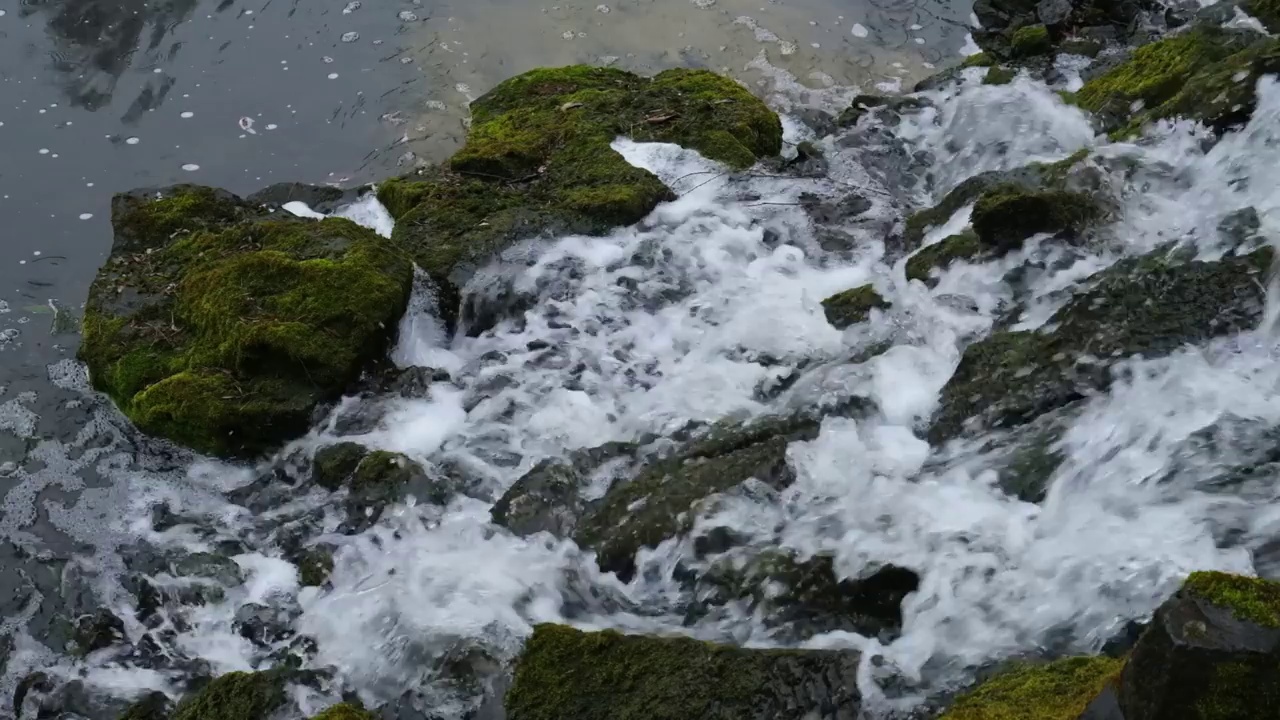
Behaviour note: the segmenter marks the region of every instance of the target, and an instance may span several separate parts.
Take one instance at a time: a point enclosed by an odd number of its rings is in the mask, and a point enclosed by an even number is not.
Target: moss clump
[[[905,222],[903,244],[908,251],[916,249],[922,243],[925,236],[931,228],[945,224],[956,212],[975,200],[986,190],[1005,181],[1004,175],[1000,173],[983,173],[967,179],[948,192],[935,206],[917,212],[908,217]]]
[[[1267,628],[1280,628],[1280,583],[1261,579],[1213,571],[1192,572],[1182,587],[1184,591],[1214,604],[1230,609],[1238,619],[1248,621]]]
[[[374,451],[365,456],[359,463],[352,477],[352,489],[358,492],[370,491],[382,488],[403,486],[422,472],[421,466],[402,454],[386,451]]]
[[[163,190],[139,191],[117,195],[112,199],[112,221],[115,238],[114,251],[144,252],[161,241],[177,234],[216,229],[224,225],[248,219],[254,215],[254,210],[246,203],[230,193],[216,188],[192,185],[177,185]]]
[[[1011,37],[1010,44],[1012,55],[1017,58],[1027,58],[1046,54],[1052,51],[1053,44],[1046,26],[1042,24],[1024,26],[1015,31]]]
[[[966,58],[961,64],[962,68],[977,67],[989,67],[995,64],[995,60],[988,54],[984,52],[980,52]]]
[[[851,325],[859,323],[868,319],[873,309],[887,309],[890,305],[874,288],[870,283],[859,287],[850,289],[824,299],[822,303],[824,313],[829,323],[837,329],[843,330]]]
[[[706,437],[693,443],[671,458],[652,464],[633,480],[616,485],[578,524],[574,537],[579,546],[597,551],[599,567],[628,579],[634,570],[634,556],[640,548],[653,547],[686,529],[691,522],[689,514],[696,503],[716,493],[723,492],[753,477],[779,488],[789,485],[795,479],[786,462],[786,449],[791,440],[816,438],[820,422],[809,417],[788,417],[756,421],[745,426],[717,428]]]
[[[1251,41],[1250,34],[1201,25],[1192,30],[1138,48],[1129,59],[1086,83],[1076,94],[1076,102],[1081,107],[1101,116],[1110,127],[1122,127],[1145,109],[1155,108],[1172,99],[1198,70],[1222,60],[1247,46]]]
[[[325,447],[316,452],[313,462],[312,476],[317,484],[331,491],[337,490],[354,472],[368,453],[364,446],[351,442],[343,442]]]
[[[984,246],[999,252],[1006,252],[1016,249],[1026,238],[1038,233],[1076,232],[1101,215],[1101,210],[1088,194],[1057,190],[1033,191],[1016,184],[1005,184],[989,189],[975,203],[971,221],[974,229]]]
[[[999,331],[967,348],[956,371],[942,391],[940,406],[929,432],[930,442],[938,443],[960,434],[969,418],[977,418],[984,427],[1015,427],[1111,385],[1110,365],[1135,354],[1156,358],[1186,345],[1253,328],[1261,317],[1265,301],[1265,275],[1271,267],[1275,252],[1266,247],[1248,255],[1228,257],[1214,262],[1180,262],[1161,251],[1120,262],[1094,276],[1092,288],[1077,294],[1046,323],[1053,331]]]
[[[360,707],[347,703],[341,703],[328,708],[312,718],[312,720],[376,720],[376,716]]]
[[[1092,700],[1110,683],[1116,680],[1124,661],[1104,656],[1068,658],[1041,665],[1026,665],[1013,668],[983,683],[960,699],[939,720],[1077,720]]]
[[[326,547],[313,547],[302,552],[294,560],[298,567],[299,581],[302,587],[320,587],[326,583],[334,568],[333,549]]]
[[[539,625],[527,642],[505,702],[508,720],[688,720],[739,720],[743,718],[800,717],[836,706],[856,714],[858,699],[854,677],[857,655],[826,651],[780,650],[752,650],[700,642],[692,639],[627,636],[611,631],[586,633],[561,625]]]
[[[118,720],[168,720],[173,708],[173,704],[165,694],[160,692],[152,692],[128,706],[123,713],[119,716]]]
[[[1059,51],[1063,54],[1076,55],[1091,58],[1096,58],[1103,48],[1102,44],[1094,40],[1090,40],[1077,38],[1073,38],[1063,41],[1059,46]]]
[[[1207,720],[1252,720],[1273,716],[1280,701],[1280,678],[1274,660],[1253,658],[1249,661],[1219,662],[1210,667],[1207,686],[1196,700],[1194,707],[1198,713],[1195,717]]]
[[[1256,85],[1261,76],[1280,72],[1280,39],[1265,38],[1258,40],[1247,48],[1220,61],[1198,69],[1169,100],[1136,116],[1119,134],[1134,134],[1146,123],[1165,118],[1182,117],[1196,120],[1220,132],[1248,121],[1256,105]]]
[[[251,458],[304,431],[317,404],[336,397],[384,350],[407,303],[412,279],[412,264],[380,236],[345,219],[269,219],[216,225],[221,216],[188,219],[195,231],[167,233],[175,221],[154,222],[153,205],[165,206],[159,217],[170,218],[170,197],[161,195],[122,210],[118,203],[112,224],[133,234],[140,226],[155,234],[118,238],[111,257],[97,275],[86,303],[80,358],[88,364],[94,386],[109,395],[138,428],[211,455]]]
[[[1016,69],[1000,66],[991,66],[982,80],[984,85],[1006,85],[1013,81],[1017,74]]]
[[[637,221],[673,194],[655,175],[631,165],[609,145],[621,135],[635,140],[677,143],[739,170],[780,151],[782,131],[777,115],[733,80],[703,70],[670,70],[648,79],[615,69],[574,66],[532,71],[506,81],[471,104],[473,122],[465,146],[452,157],[445,168],[383,184],[378,195],[397,219],[395,237],[442,289],[441,309],[451,322],[458,302],[457,292],[473,268],[519,239],[550,233],[598,234]]]
[[[215,678],[197,693],[185,699],[178,706],[171,720],[262,720],[285,703],[285,673],[277,671],[258,672],[231,672]]]
[[[929,281],[935,269],[940,270],[946,269],[959,260],[972,260],[980,258],[986,250],[976,232],[970,230],[958,234],[952,235],[937,243],[922,248],[907,261],[905,268],[905,274],[908,280]]]

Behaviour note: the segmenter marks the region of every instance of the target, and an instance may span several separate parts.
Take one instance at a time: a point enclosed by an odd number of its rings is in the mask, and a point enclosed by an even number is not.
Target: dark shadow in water
[[[166,58],[171,59],[180,49],[181,43],[173,42],[166,47],[166,38],[175,27],[189,19],[200,0],[24,0],[23,17],[46,13],[48,32],[56,44],[51,54],[53,68],[64,78],[63,87],[72,105],[95,111],[109,104],[122,74],[132,66],[156,64]],[[174,81],[169,76],[158,76],[146,84],[122,118],[130,123],[148,110],[160,106]],[[230,7],[234,0],[223,0],[216,10],[223,11]]]

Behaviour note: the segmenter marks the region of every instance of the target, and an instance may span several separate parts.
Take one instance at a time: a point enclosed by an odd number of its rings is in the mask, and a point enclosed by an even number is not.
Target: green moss
[[[1213,571],[1203,571],[1190,574],[1183,587],[1184,591],[1220,606],[1229,608],[1238,619],[1246,620],[1267,628],[1280,628],[1280,583],[1261,579]]]
[[[1104,656],[1069,658],[1042,665],[1023,665],[999,674],[962,697],[939,720],[1077,720],[1087,706],[1107,684],[1115,681],[1124,661]]]
[[[1077,232],[1102,214],[1092,197],[1083,193],[1056,190],[1034,191],[1017,184],[1003,184],[987,190],[975,203],[971,221],[974,229],[984,246],[1000,251],[1007,251],[1017,248],[1027,238],[1037,233]]]
[[[1011,37],[1010,43],[1011,51],[1014,57],[1027,58],[1046,54],[1052,51],[1053,45],[1047,27],[1042,24],[1024,26],[1015,31]]]
[[[216,456],[254,456],[305,430],[316,403],[338,396],[370,360],[382,353],[407,302],[412,279],[412,264],[375,233],[344,219],[319,220],[288,219],[242,222],[209,229],[179,235],[147,238],[153,244],[136,252],[116,250],[95,279],[86,305],[80,357],[88,364],[95,388],[107,393],[140,429]]]
[[[938,204],[930,208],[916,212],[906,219],[903,240],[907,250],[913,250],[919,246],[930,229],[944,224],[960,209],[973,202],[987,189],[1002,182],[1002,175],[995,173],[984,173],[967,179],[948,192]]]
[[[1280,32],[1280,0],[1247,0],[1243,5],[1243,9],[1250,15],[1256,18],[1272,33]]]
[[[1276,707],[1280,704],[1280,676],[1275,659],[1255,658],[1250,661],[1220,662],[1211,664],[1207,686],[1195,703],[1196,717],[1203,720],[1253,720],[1274,715]]]
[[[746,717],[800,717],[826,703],[856,704],[847,691],[826,689],[818,678],[831,674],[851,685],[857,654],[792,650],[751,650],[701,642],[692,639],[627,636],[611,631],[586,633],[561,625],[538,625],[518,661],[513,683],[504,701],[508,720],[689,720],[735,720]]]
[[[243,220],[251,215],[251,208],[230,193],[210,187],[191,185],[178,185],[163,191],[143,191],[115,196],[112,205],[112,222],[117,244],[123,244],[134,251],[154,246],[158,238],[170,238],[176,235],[217,228],[225,224]],[[143,247],[136,247],[140,241]]]
[[[299,581],[303,587],[319,587],[324,585],[327,581],[334,568],[333,549],[326,547],[314,547],[303,551],[295,560],[298,567]]]
[[[650,465],[635,478],[612,488],[594,509],[579,522],[574,537],[579,546],[597,551],[600,568],[628,577],[634,566],[634,556],[640,548],[653,547],[686,529],[691,520],[689,513],[696,503],[716,493],[725,491],[753,477],[782,488],[794,480],[786,462],[786,449],[791,440],[815,438],[819,423],[807,417],[786,417],[754,421],[744,426],[715,428],[708,436],[690,445],[672,457]]]
[[[1261,76],[1280,72],[1280,39],[1267,38],[1256,41],[1251,46],[1220,61],[1200,68],[1186,82],[1172,98],[1160,105],[1151,108],[1135,117],[1121,133],[1135,134],[1144,124],[1164,118],[1183,117],[1196,120],[1219,131],[1224,131],[1249,119],[1256,104],[1256,85]]]
[[[342,703],[333,706],[313,717],[312,720],[376,720],[376,716],[364,709],[348,703]]]
[[[988,54],[984,52],[980,52],[966,58],[961,64],[961,67],[967,68],[972,67],[989,67],[995,64],[995,60]]]
[[[322,487],[332,491],[337,489],[353,474],[363,458],[368,454],[368,450],[360,444],[349,442],[343,442],[323,448],[315,453],[312,472],[314,481]]]
[[[222,675],[209,682],[201,691],[183,700],[178,706],[171,720],[260,720],[267,717],[286,701],[284,685],[286,677],[284,673],[276,671],[259,672],[233,672]]]
[[[988,70],[983,80],[983,85],[1006,85],[1013,81],[1017,74],[1016,69],[1000,66],[992,66]]]
[[[422,470],[417,464],[402,454],[379,450],[370,453],[361,460],[352,478],[352,487],[356,490],[363,490],[393,486],[402,486]]]
[[[173,708],[172,704],[164,693],[152,692],[128,706],[123,713],[119,716],[118,720],[168,720]]]
[[[823,300],[822,304],[826,318],[836,329],[843,329],[866,320],[873,309],[887,309],[890,305],[875,290],[871,283],[838,293]]]
[[[919,280],[927,283],[935,269],[945,269],[958,260],[974,260],[983,255],[985,249],[977,234],[971,230],[950,236],[937,243],[924,247],[907,260],[905,273],[908,280]]]
[[[1244,48],[1250,41],[1248,34],[1200,25],[1191,31],[1165,38],[1137,49],[1129,59],[1086,83],[1076,94],[1077,105],[1102,116],[1114,127],[1122,126],[1145,109],[1156,108],[1174,97],[1197,70],[1219,61]]]
[[[393,219],[398,220],[415,207],[427,199],[430,193],[430,187],[428,183],[407,178],[391,178],[378,184],[376,194],[380,203],[385,206]]]

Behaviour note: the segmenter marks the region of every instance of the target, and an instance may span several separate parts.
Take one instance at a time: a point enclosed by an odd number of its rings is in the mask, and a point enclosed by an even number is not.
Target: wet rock
[[[125,639],[125,628],[122,620],[106,609],[99,609],[97,612],[77,618],[73,637],[77,654],[83,655],[108,647]]]
[[[859,287],[850,289],[824,299],[821,303],[827,320],[835,329],[842,330],[852,325],[864,322],[869,318],[872,310],[878,309],[883,310],[889,308],[890,304],[877,292],[870,283]]]
[[[466,144],[444,166],[380,184],[377,196],[397,220],[393,238],[434,281],[439,291],[439,310],[448,324],[456,324],[463,289],[479,267],[495,255],[523,239],[542,237],[552,228],[557,232],[596,234],[640,220],[660,202],[674,195],[657,177],[626,162],[609,144],[618,136],[680,144],[737,170],[780,152],[782,131],[776,114],[734,81],[704,70],[670,70],[647,79],[616,69],[575,66],[535,70],[505,81],[471,104],[472,122]]]
[[[1123,137],[1135,134],[1146,124],[1163,118],[1187,117],[1222,131],[1247,120],[1256,104],[1256,84],[1259,76],[1280,70],[1280,41],[1260,36],[1250,31],[1224,29],[1211,26],[1199,26],[1140,47],[1121,63],[1090,79],[1074,96],[1074,102],[1095,115],[1113,136]]]
[[[785,458],[790,441],[814,439],[821,425],[820,415],[802,415],[768,418],[737,426],[721,425],[664,460],[653,462],[636,477],[611,489],[580,521],[573,537],[580,547],[596,551],[600,568],[628,580],[635,571],[634,558],[639,549],[653,546],[690,528],[696,504],[715,494],[727,491],[752,477],[780,490],[794,482],[795,477]],[[838,410],[837,414],[860,413],[864,408],[860,401]]]
[[[287,559],[298,567],[299,581],[303,587],[319,587],[325,584],[333,570],[334,564],[334,547],[327,545],[312,546],[289,555]]]
[[[172,713],[174,705],[167,695],[161,692],[150,692],[128,706],[118,720],[168,720]]]
[[[1217,227],[1220,239],[1231,248],[1237,248],[1248,244],[1257,238],[1261,225],[1260,218],[1256,209],[1251,206],[1228,214],[1219,223]]]
[[[228,193],[211,188],[184,185],[119,195],[113,199],[112,220],[115,237],[110,257],[98,273],[86,302],[80,358],[87,363],[95,388],[109,395],[139,429],[214,456],[249,458],[264,453],[305,432],[318,405],[336,398],[357,380],[365,366],[381,358],[407,304],[412,278],[412,263],[377,234],[345,219],[262,218],[260,210]]]
[[[942,391],[940,406],[928,433],[935,444],[958,435],[968,426],[983,428],[1014,427],[1110,386],[1110,366],[1137,353],[1149,358],[1167,354],[1183,346],[1253,328],[1261,317],[1265,300],[1265,275],[1272,265],[1273,251],[1267,247],[1248,255],[1228,257],[1215,262],[1181,262],[1162,251],[1122,261],[1093,277],[1090,289],[1080,292],[1048,321],[1049,331],[999,331],[967,348],[954,375]]]
[[[544,460],[523,476],[501,497],[491,510],[493,522],[509,529],[517,535],[525,536],[540,532],[547,532],[558,538],[570,537],[586,505],[579,490],[584,480],[579,472],[569,464],[553,460]]]
[[[295,182],[282,182],[271,185],[248,196],[245,201],[252,205],[266,207],[273,210],[280,210],[285,205],[292,202],[303,202],[314,211],[323,214],[330,214],[343,206],[356,201],[359,197],[359,189],[343,189],[332,186],[313,185]]]
[[[418,366],[400,369],[387,373],[380,385],[381,394],[393,395],[408,399],[418,399],[430,397],[430,388],[437,383],[447,383],[452,379],[447,371],[440,369]]]
[[[849,221],[867,212],[873,205],[871,201],[861,194],[851,193],[834,202],[827,201],[811,193],[802,193],[799,198],[802,207],[815,223],[821,225],[838,225]]]
[[[834,558],[826,553],[802,559],[792,551],[765,551],[741,564],[730,559],[715,563],[699,581],[697,593],[703,605],[716,605],[734,601],[743,602],[751,613],[758,613],[769,626],[788,626],[798,641],[817,634],[839,630],[849,631],[889,640],[902,626],[901,604],[906,595],[918,589],[919,577],[914,571],[890,565],[875,570],[862,578],[840,578],[835,571]]]
[[[550,720],[555,717],[594,720],[639,717],[667,720],[698,718],[708,720],[762,720],[785,717],[802,717],[817,720],[852,720],[858,716],[861,700],[855,681],[858,654],[815,650],[756,650],[705,643],[686,638],[665,638],[623,635],[615,632],[586,633],[561,625],[538,625],[517,662],[514,681],[504,703],[508,720]]]
[[[970,230],[947,237],[936,243],[926,246],[911,256],[905,267],[905,275],[908,280],[919,280],[928,284],[934,284],[934,272],[947,269],[956,262],[962,260],[978,261],[986,255],[986,250],[976,232]]]
[[[1187,708],[1200,708],[1200,718],[1261,718],[1274,716],[1280,697],[1280,583],[1217,572],[1196,572],[1189,577],[1179,592],[1158,609],[1150,626],[1136,644],[1120,677],[1116,694],[1123,720],[1170,720],[1187,716]]]
[[[1099,218],[1102,212],[1090,194],[1065,190],[1030,190],[1018,184],[1006,183],[989,188],[976,200],[971,218],[972,227],[983,245],[996,253],[1004,253],[1017,249],[1026,238],[1039,233],[1076,234],[1089,223]]]
[[[870,115],[876,116],[887,122],[895,122],[903,113],[930,106],[930,102],[926,99],[909,96],[884,96],[863,94],[855,97],[851,103],[850,107],[843,111],[837,119],[837,125],[842,128],[854,127],[862,117]]]
[[[322,448],[315,453],[312,469],[312,478],[315,483],[331,491],[335,491],[349,480],[369,451],[362,445],[351,442],[343,442]]]
[[[1139,0],[977,0],[973,10],[982,28],[973,34],[975,41],[986,52],[999,59],[1021,58],[1048,53],[1061,40],[1089,27],[1107,27],[1119,36],[1127,37],[1136,29],[1144,11],[1156,8],[1155,4]]]
[[[367,527],[375,521],[385,506],[399,500],[412,488],[421,488],[432,484],[423,467],[403,454],[384,451],[375,451],[363,456],[349,480],[349,494],[346,501],[348,524],[357,532]],[[423,499],[440,500],[429,495]]]
[[[1015,664],[959,698],[938,720],[989,720],[1008,718],[1043,718],[1047,720],[1110,720],[1084,714],[1100,693],[1115,680],[1121,669],[1122,661],[1105,656],[1101,657],[1074,657],[1041,664]]]
[[[290,625],[296,614],[286,607],[270,607],[259,604],[250,603],[242,606],[236,610],[233,622],[233,628],[237,634],[258,646],[268,647],[288,637],[292,632]]]

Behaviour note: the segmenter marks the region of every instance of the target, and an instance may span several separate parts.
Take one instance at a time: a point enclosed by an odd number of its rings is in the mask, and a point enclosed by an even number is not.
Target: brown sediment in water
[[[407,146],[420,161],[437,162],[448,156],[464,140],[467,103],[503,80],[534,67],[576,64],[608,65],[647,75],[672,67],[702,67],[736,77],[762,96],[777,93],[784,103],[797,101],[836,110],[852,97],[851,87],[869,93],[908,87],[958,58],[965,37],[964,12],[930,0],[889,3],[836,4],[833,0],[799,0],[789,3],[762,0],[612,0],[549,4],[505,0],[475,0],[439,6],[408,26],[405,59],[422,73],[420,97],[425,108],[403,112],[399,118]]]

